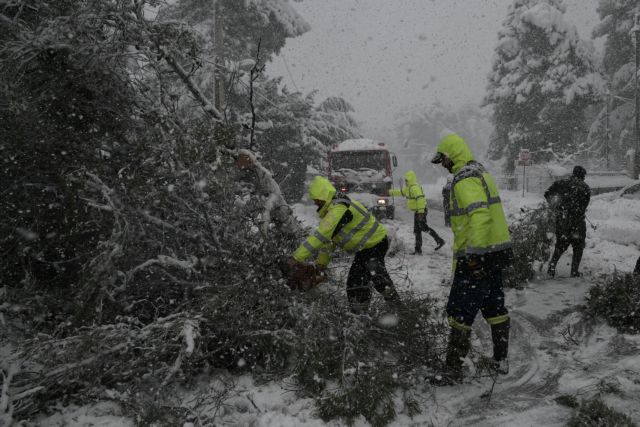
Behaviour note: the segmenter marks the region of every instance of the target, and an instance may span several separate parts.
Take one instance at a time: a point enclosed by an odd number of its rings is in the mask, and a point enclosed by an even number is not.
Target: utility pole
[[[225,92],[223,74],[222,70],[224,66],[224,41],[223,20],[221,10],[220,0],[212,0],[213,13],[214,17],[213,22],[213,33],[214,53],[215,57],[214,64],[214,80],[213,85],[214,101],[214,105],[218,111],[223,112],[225,101]]]
[[[606,132],[605,137],[605,146],[604,153],[606,161],[606,168],[607,172],[610,169],[609,156],[611,134],[610,129],[610,115],[612,96],[611,92],[609,88],[607,88],[605,93],[606,97],[606,106],[605,129]]]
[[[634,125],[635,142],[632,177],[634,179],[638,179],[640,171],[640,95],[638,91],[638,73],[640,66],[640,12],[636,12],[635,19],[635,24],[632,30],[635,36],[635,67],[634,71],[635,81],[635,127]]]

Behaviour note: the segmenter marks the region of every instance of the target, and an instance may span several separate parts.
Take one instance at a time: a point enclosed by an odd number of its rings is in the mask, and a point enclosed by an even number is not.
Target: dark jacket
[[[451,181],[448,181],[442,189],[444,216],[445,226],[451,227],[450,210],[450,203],[451,185]]]
[[[578,224],[584,222],[586,210],[590,201],[591,193],[590,187],[582,180],[572,176],[572,177],[554,182],[545,193],[544,196],[547,201],[555,211],[557,224],[563,223],[569,225]]]

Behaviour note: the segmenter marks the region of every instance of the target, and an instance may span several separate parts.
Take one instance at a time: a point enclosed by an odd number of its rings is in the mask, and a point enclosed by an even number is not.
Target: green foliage
[[[362,415],[373,427],[384,426],[394,419],[396,414],[393,399],[393,393],[402,384],[394,378],[391,368],[377,366],[364,369],[354,374],[349,380],[348,386],[335,393],[328,393],[318,402],[318,413],[325,422],[338,417],[345,419],[350,426],[354,419]]]
[[[108,235],[112,225],[110,216],[88,206],[82,199],[83,183],[74,178],[79,170],[111,177],[124,167],[136,167],[142,147],[131,131],[141,125],[134,83],[128,78],[126,41],[137,33],[125,23],[120,27],[107,19],[108,15],[124,13],[125,4],[101,1],[73,2],[59,1],[47,2],[36,8],[24,1],[15,1],[3,8],[2,14],[20,17],[11,24],[4,23],[0,36],[0,96],[0,144],[3,192],[0,202],[3,220],[0,226],[1,242],[0,281],[39,296],[37,313],[44,319],[62,322],[68,314],[66,301],[73,300],[74,287],[80,279],[82,265],[89,260],[97,244]],[[88,8],[92,11],[94,19],[87,17]]]
[[[580,406],[580,402],[572,395],[560,395],[554,399],[558,404],[571,408],[577,408]]]
[[[411,372],[438,359],[437,349],[442,347],[441,326],[435,323],[430,299],[408,303],[401,323],[391,329],[370,317],[350,316],[341,297],[325,296],[318,299],[289,290],[279,263],[300,239],[284,205],[273,208],[267,225],[265,207],[275,189],[251,167],[240,169],[233,149],[246,143],[246,93],[231,81],[226,124],[213,123],[193,101],[194,85],[207,89],[206,63],[207,41],[185,23],[161,21],[143,22],[137,1],[51,1],[32,9],[30,0],[16,0],[2,9],[0,36],[0,145],[4,190],[0,206],[5,216],[0,244],[1,303],[12,307],[10,325],[21,323],[20,359],[30,369],[19,372],[11,385],[17,413],[25,417],[61,399],[83,403],[107,390],[125,403],[140,424],[176,425],[185,414],[170,397],[172,383],[191,384],[206,368],[249,373],[260,379],[296,378],[302,391],[317,398],[324,417],[355,417],[361,414],[375,424],[386,424],[395,414],[391,393],[405,386]],[[319,157],[320,137],[353,125],[348,104],[337,97],[315,110],[312,98],[280,89],[280,81],[263,79],[256,83],[264,95],[255,99],[260,121],[273,123],[258,133],[257,152],[291,201],[300,197],[307,163]],[[248,28],[264,30],[275,17],[253,4],[245,10],[240,2],[226,1],[222,4],[253,22],[235,29],[245,36],[236,40],[230,30],[226,45],[242,60],[258,41]],[[281,21],[263,42],[265,57],[278,50],[292,31]],[[341,403],[326,386],[337,383],[348,404],[331,416],[321,402]],[[192,79],[187,82],[166,61],[169,55]],[[411,413],[416,411],[415,401],[406,401]],[[378,306],[371,315],[382,315]]]
[[[611,326],[616,328],[622,332],[635,334],[640,333],[640,276],[630,273],[615,273],[611,276],[605,278],[602,282],[597,284],[590,289],[585,303],[581,308],[584,315],[589,318],[602,318]]]
[[[518,287],[523,285],[533,278],[538,268],[549,259],[552,248],[552,234],[554,230],[554,219],[552,211],[545,204],[541,204],[537,208],[524,211],[510,226],[514,256],[513,264],[505,273],[505,287]]]
[[[599,399],[595,398],[590,400],[581,402],[572,415],[567,424],[568,427],[632,427],[637,426],[630,417],[609,407]]]
[[[395,416],[396,411],[393,399],[396,393],[411,388],[422,370],[440,367],[441,351],[445,344],[447,328],[435,320],[435,301],[429,298],[421,299],[408,295],[403,299],[403,306],[397,310],[397,314],[386,312],[386,307],[378,305],[374,306],[369,316],[354,316],[341,307],[332,308],[326,301],[312,307],[299,334],[309,337],[300,342],[296,359],[295,378],[302,392],[316,398],[319,416],[326,421],[340,417],[350,424],[359,416],[363,416],[371,425],[387,425]],[[420,410],[410,396],[403,394],[403,400],[410,414]]]
[[[309,97],[304,97],[298,92],[291,93],[278,87],[280,79],[256,82],[262,96],[255,98],[256,107],[259,112],[259,120],[263,122],[269,121],[273,124],[267,129],[258,131],[256,149],[261,155],[264,163],[274,174],[274,179],[278,182],[286,200],[292,202],[300,201],[304,191],[306,168],[320,157],[319,146],[306,136],[307,128],[313,114],[313,99]]]

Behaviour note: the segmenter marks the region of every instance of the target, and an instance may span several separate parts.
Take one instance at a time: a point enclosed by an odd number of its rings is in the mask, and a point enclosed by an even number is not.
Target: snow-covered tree
[[[580,150],[586,139],[585,110],[591,105],[598,102],[604,90],[604,82],[597,69],[592,46],[580,38],[575,27],[566,20],[564,14],[566,10],[562,0],[513,0],[498,36],[498,42],[489,79],[485,103],[493,107],[493,121],[495,130],[491,140],[490,154],[493,159],[505,158],[504,168],[508,171],[513,170],[515,157],[520,148],[526,148],[534,152],[537,160],[561,160]]]
[[[264,97],[256,98],[256,108],[259,113],[260,127],[256,139],[256,149],[263,158],[263,163],[274,173],[274,178],[279,184],[287,200],[292,201],[298,201],[302,196],[304,190],[306,167],[321,156],[319,142],[307,136],[307,126],[314,113],[313,99],[310,95],[305,97],[298,92],[291,93],[285,88],[280,87],[281,79],[266,80],[257,86]]]
[[[253,57],[259,41],[263,57],[269,57],[273,54],[277,54],[285,44],[287,38],[297,37],[310,30],[310,26],[296,11],[289,0],[248,0],[244,1],[232,0],[179,0],[174,3],[163,7],[159,13],[159,17],[164,20],[175,19],[196,27],[210,45],[216,22],[223,26],[223,42],[222,48],[224,56],[227,61],[238,61]]]
[[[313,113],[309,123],[308,134],[317,140],[326,147],[330,147],[343,141],[348,139],[357,138],[361,136],[358,124],[352,115],[354,109],[347,101],[340,97],[328,97],[317,107]]]
[[[325,147],[359,135],[356,122],[351,115],[353,108],[343,98],[331,97],[316,107],[313,99],[314,93],[304,96],[299,93],[292,93],[282,86],[281,79],[270,79],[263,76],[262,71],[268,65],[272,55],[278,53],[288,37],[295,37],[309,30],[309,26],[293,8],[289,0],[253,0],[246,2],[231,0],[218,0],[215,17],[211,0],[181,0],[160,10],[159,17],[166,22],[177,19],[197,27],[204,45],[210,47],[200,54],[205,59],[199,63],[193,74],[193,80],[204,93],[211,93],[214,51],[211,38],[216,23],[224,26],[224,69],[222,73],[226,83],[225,122],[236,129],[246,147],[254,149],[265,164],[274,174],[288,200],[298,200],[302,194],[306,167],[311,163],[317,167]],[[183,89],[181,105],[187,105],[191,102],[189,93]],[[253,73],[247,70],[253,67]]]
[[[600,0],[597,10],[601,20],[593,32],[593,38],[606,37],[604,43],[603,68],[609,85],[610,97],[606,100],[610,102],[609,111],[604,105],[592,127],[592,139],[598,141],[601,152],[605,151],[603,146],[606,135],[606,114],[609,113],[609,127],[611,143],[608,149],[612,161],[616,164],[624,164],[624,157],[627,151],[633,146],[634,112],[634,106],[632,100],[634,96],[634,78],[633,71],[635,67],[633,34],[631,30],[634,25],[634,16],[639,3],[635,0]]]

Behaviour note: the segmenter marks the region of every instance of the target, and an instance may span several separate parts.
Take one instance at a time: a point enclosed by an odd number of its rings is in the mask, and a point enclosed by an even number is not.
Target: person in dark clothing
[[[443,186],[442,191],[443,202],[444,222],[446,227],[451,227],[450,210],[450,204],[449,206],[450,201],[451,187],[453,176],[449,174],[446,184]]]
[[[571,269],[571,277],[580,277],[579,267],[585,245],[586,229],[585,214],[590,200],[591,192],[590,188],[584,181],[587,171],[581,166],[575,166],[571,177],[554,182],[544,194],[545,198],[555,212],[556,240],[556,245],[547,270],[549,276],[554,278],[556,271],[556,265],[562,254],[571,246],[573,250]]]

